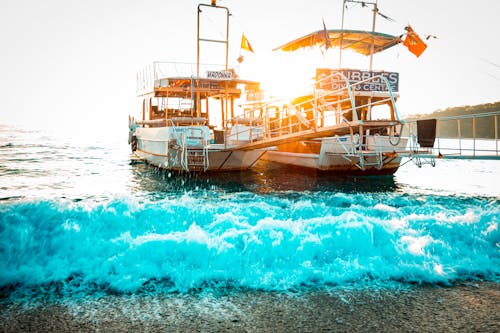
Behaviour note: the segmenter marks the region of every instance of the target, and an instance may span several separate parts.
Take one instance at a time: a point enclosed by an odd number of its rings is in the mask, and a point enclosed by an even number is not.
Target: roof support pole
[[[377,0],[376,0],[374,4],[372,26],[372,32],[375,32],[375,29],[376,19],[378,11]],[[370,55],[370,65],[369,70],[372,71],[373,69],[373,63],[374,45],[374,41],[372,36],[372,41]]]
[[[344,29],[344,16],[346,4],[347,2],[360,4],[364,7],[367,5],[373,5],[372,32],[375,32],[376,17],[378,13],[378,8],[377,4],[378,0],[375,0],[375,2],[364,1],[354,0],[343,0],[342,12],[341,31],[345,30]],[[339,68],[341,68],[342,59],[343,39],[343,32],[340,40],[339,63]],[[372,41],[370,53],[370,71],[372,71],[373,58],[374,50],[374,42],[372,36]]]

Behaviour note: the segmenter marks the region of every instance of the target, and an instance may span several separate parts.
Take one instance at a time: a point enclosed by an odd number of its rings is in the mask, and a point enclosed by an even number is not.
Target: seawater
[[[63,291],[72,294],[83,292],[188,292],[210,288],[239,288],[285,291],[308,287],[394,284],[448,284],[465,280],[499,280],[500,272],[499,190],[497,186],[500,168],[498,161],[460,161],[438,160],[435,168],[429,165],[418,168],[410,162],[392,176],[374,177],[338,177],[259,163],[250,171],[207,175],[180,175],[131,161],[125,134],[121,140],[93,142],[59,138],[39,132],[0,126],[0,289],[4,295],[43,289]]]

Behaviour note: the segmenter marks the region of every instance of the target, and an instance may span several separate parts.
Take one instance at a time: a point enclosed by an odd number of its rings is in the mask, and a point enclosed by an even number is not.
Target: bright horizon
[[[140,2],[111,0],[106,1],[56,0],[43,1],[22,0],[2,2],[0,14],[0,35],[4,51],[0,55],[1,77],[0,123],[74,133],[79,132],[96,134],[96,129],[127,133],[127,115],[137,113],[139,104],[135,92],[137,71],[154,61],[196,62],[196,9],[200,1],[172,1],[148,0]],[[428,113],[449,107],[500,101],[500,44],[491,42],[496,38],[496,19],[500,4],[492,0],[473,2],[442,0],[431,4],[413,1],[378,0],[379,11],[395,20],[391,21],[377,16],[376,31],[400,36],[409,23],[423,40],[428,34],[437,36],[426,41],[428,49],[418,58],[401,45],[375,55],[373,70],[399,71],[400,83],[398,109],[403,116],[420,113]],[[324,53],[318,48],[294,53],[272,52],[275,47],[322,28],[323,19],[328,29],[340,29],[343,0],[290,1],[286,2],[220,0],[216,3],[231,10],[229,65],[237,68],[243,78],[262,79],[264,88],[275,88],[280,83],[305,86],[305,78],[314,76],[316,67],[337,68],[338,52],[333,48]],[[344,28],[371,30],[372,8],[350,4],[346,11]],[[343,67],[369,69],[369,58],[343,52]],[[256,53],[242,52],[245,59],[239,66],[236,60],[240,52],[240,39],[244,32]],[[223,32],[214,18],[203,22],[212,36],[223,37]],[[211,62],[204,57],[203,48],[201,62]]]

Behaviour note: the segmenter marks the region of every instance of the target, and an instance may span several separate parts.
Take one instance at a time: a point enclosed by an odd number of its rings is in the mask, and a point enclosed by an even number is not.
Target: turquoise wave
[[[173,292],[186,292],[216,286],[270,290],[288,290],[304,286],[383,283],[388,282],[445,284],[476,278],[498,281],[500,274],[500,232],[498,227],[500,212],[499,199],[464,197],[425,196],[393,193],[348,193],[316,192],[275,196],[258,195],[250,192],[239,192],[205,197],[188,193],[158,200],[123,197],[99,203],[92,201],[38,200],[19,202],[6,202],[0,205],[0,289],[30,288],[60,283],[71,291],[93,288],[123,292],[151,289]]]

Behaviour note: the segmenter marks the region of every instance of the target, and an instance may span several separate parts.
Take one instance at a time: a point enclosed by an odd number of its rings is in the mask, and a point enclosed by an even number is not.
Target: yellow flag
[[[241,43],[241,49],[243,49],[249,51],[253,53],[254,52],[247,38],[246,38],[243,33]]]

